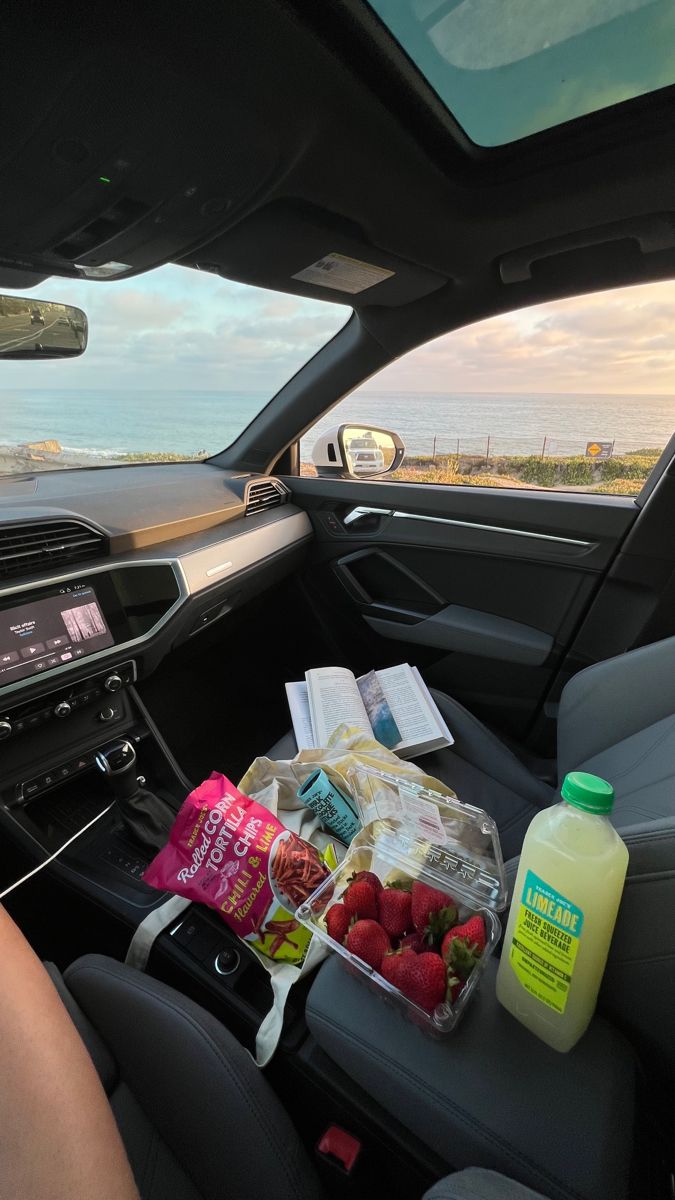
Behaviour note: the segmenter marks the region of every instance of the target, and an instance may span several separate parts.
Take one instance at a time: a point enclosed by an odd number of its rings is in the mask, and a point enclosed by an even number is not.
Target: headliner
[[[127,276],[171,260],[256,285],[348,303],[377,337],[395,347],[499,311],[579,292],[675,275],[675,196],[671,125],[675,107],[672,88],[626,103],[496,151],[473,147],[361,0],[324,0],[320,5],[262,0],[203,1],[198,5],[120,3],[104,14],[96,5],[28,3],[3,12],[3,142],[0,155],[0,286],[29,286],[50,275],[72,275],[109,261],[128,264]],[[331,250],[395,272],[371,288],[352,296],[292,278]]]

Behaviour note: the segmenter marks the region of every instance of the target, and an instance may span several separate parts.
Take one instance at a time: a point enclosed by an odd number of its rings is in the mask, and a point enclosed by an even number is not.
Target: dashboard
[[[201,463],[53,472],[33,477],[11,476],[0,480],[0,707],[21,701],[121,657],[133,655],[140,675],[153,669],[172,646],[194,635],[294,569],[313,533],[306,513],[293,505],[287,487],[270,477],[229,472]],[[70,548],[58,540],[61,530],[71,537],[71,527],[91,532],[95,557],[89,562],[59,561]],[[3,535],[12,552],[3,558]],[[31,573],[23,577],[22,562],[26,562]],[[46,569],[36,570],[44,554]],[[11,569],[18,577],[1,579]]]

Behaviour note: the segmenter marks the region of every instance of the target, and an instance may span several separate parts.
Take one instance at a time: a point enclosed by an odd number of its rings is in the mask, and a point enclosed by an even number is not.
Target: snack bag
[[[272,959],[298,963],[304,959],[312,934],[295,920],[294,912],[333,869],[332,847],[321,857],[316,848],[286,829],[271,812],[239,791],[224,775],[215,772],[186,798],[170,831],[169,840],[144,872],[144,881],[152,887],[173,892],[216,909],[228,926],[241,938]]]

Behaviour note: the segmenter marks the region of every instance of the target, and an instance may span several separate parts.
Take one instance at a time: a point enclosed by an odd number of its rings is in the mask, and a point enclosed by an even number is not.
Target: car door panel
[[[542,703],[566,649],[638,509],[629,499],[572,493],[418,485],[331,479],[286,477],[296,502],[308,510],[316,537],[307,587],[314,606],[320,608],[345,656],[356,668],[409,658],[423,668],[428,682],[446,691],[513,736],[524,737]]]
[[[414,644],[418,644],[516,663],[539,666],[545,662],[553,647],[553,637],[527,625],[477,610],[451,604],[432,616],[405,623],[364,613],[364,621],[380,636]]]

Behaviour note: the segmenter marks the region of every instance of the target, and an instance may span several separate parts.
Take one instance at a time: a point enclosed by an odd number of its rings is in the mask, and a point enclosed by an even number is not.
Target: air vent
[[[257,513],[280,505],[286,502],[288,498],[288,493],[286,488],[276,480],[268,479],[253,482],[248,485],[246,497],[246,515],[253,515]]]
[[[5,525],[0,526],[0,580],[31,575],[68,563],[74,563],[107,554],[108,550],[108,540],[100,533],[79,522],[57,520]]]

